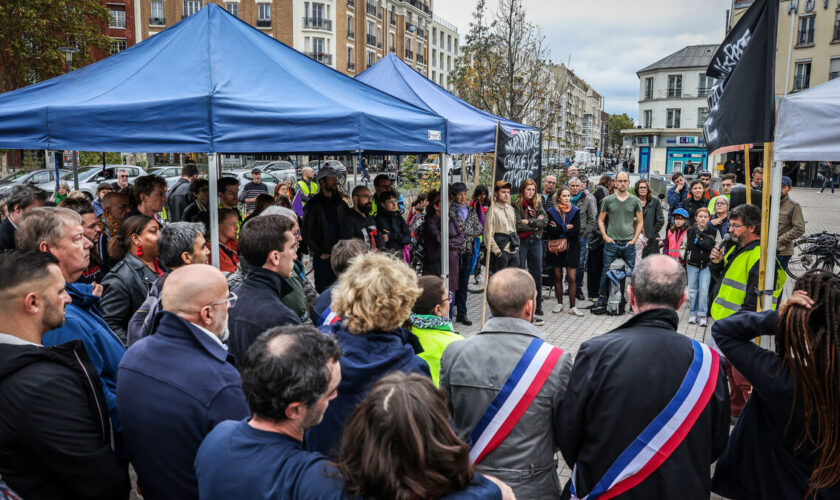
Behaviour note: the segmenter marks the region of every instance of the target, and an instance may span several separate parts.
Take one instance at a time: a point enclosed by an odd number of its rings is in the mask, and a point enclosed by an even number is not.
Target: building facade
[[[393,53],[424,75],[429,75],[429,43],[432,20],[432,0],[318,0],[136,0],[137,36],[138,41],[149,37],[197,12],[209,2],[216,3],[230,13],[266,34],[323,63],[350,76],[357,75],[389,53]]]
[[[633,138],[634,156],[639,173],[669,174],[675,171],[681,171],[685,164],[689,162],[702,169],[708,169],[709,164],[708,153],[704,144],[702,128],[708,113],[707,98],[715,81],[704,74],[719,45],[697,45],[686,47],[637,72],[640,82],[638,128],[621,131],[624,135]]]
[[[576,151],[586,150],[599,153],[603,140],[600,132],[603,118],[601,113],[604,105],[604,98],[586,82],[563,64],[551,66],[552,82],[560,91],[560,103],[557,118],[543,133],[543,157],[550,163],[562,162],[567,157],[573,157]]]
[[[446,21],[438,16],[434,16],[431,27],[430,52],[431,57],[428,78],[447,90],[452,91],[454,87],[449,81],[449,73],[454,70],[456,60],[460,53],[459,44],[459,36],[457,27]]]
[[[116,1],[102,0],[109,12],[109,20],[105,32],[111,39],[111,45],[108,52],[97,54],[97,60],[116,53],[134,45],[137,41],[135,14],[134,5],[136,0],[120,0]]]

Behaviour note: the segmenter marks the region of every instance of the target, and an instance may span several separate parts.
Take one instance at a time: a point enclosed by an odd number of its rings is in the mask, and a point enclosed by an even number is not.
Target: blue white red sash
[[[603,500],[612,498],[631,489],[640,483],[657,469],[683,441],[706,406],[715,390],[719,367],[719,356],[706,345],[693,340],[694,358],[678,391],[666,407],[622,453],[615,461],[588,495],[581,497],[577,496],[575,484],[576,466],[572,473],[571,498],[577,500]]]
[[[535,337],[531,342],[500,391],[485,412],[470,434],[471,451],[470,458],[473,464],[480,462],[483,458],[501,444],[525,412],[541,389],[563,352],[560,348],[554,347]]]
[[[327,307],[321,315],[319,319],[320,322],[318,326],[328,326],[333,324],[339,321],[340,319],[335,313],[331,311],[331,307],[327,305]]]

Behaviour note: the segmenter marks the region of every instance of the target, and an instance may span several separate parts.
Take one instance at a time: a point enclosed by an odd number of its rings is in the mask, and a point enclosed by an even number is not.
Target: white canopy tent
[[[840,78],[838,78],[801,92],[783,98],[778,107],[773,160],[777,162],[788,161],[840,161]]]

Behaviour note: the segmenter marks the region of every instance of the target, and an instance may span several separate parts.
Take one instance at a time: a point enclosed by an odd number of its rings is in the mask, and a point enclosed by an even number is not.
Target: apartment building
[[[453,91],[454,87],[449,81],[449,73],[453,71],[455,66],[455,62],[459,55],[459,39],[458,28],[440,17],[435,15],[432,20],[430,46],[430,62],[428,78],[449,91]]]
[[[593,153],[603,142],[601,135],[602,117],[601,113],[604,103],[604,98],[586,82],[563,64],[551,66],[553,85],[561,91],[558,117],[543,133],[543,145],[544,155],[550,163],[558,161],[588,147]]]
[[[105,32],[111,39],[111,44],[108,52],[96,54],[97,60],[121,51],[135,44],[137,40],[134,5],[135,0],[120,0],[114,1],[102,0],[108,10],[109,14],[109,20]]]
[[[138,41],[149,37],[197,12],[208,2],[216,3],[235,16],[270,36],[323,63],[353,77],[379,60],[391,51],[425,76],[429,74],[429,37],[433,18],[431,0],[321,0],[317,1],[299,0],[135,0]]]

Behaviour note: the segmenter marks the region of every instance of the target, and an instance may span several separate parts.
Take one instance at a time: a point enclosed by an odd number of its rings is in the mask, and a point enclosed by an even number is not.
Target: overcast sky
[[[571,55],[571,68],[605,98],[605,111],[614,114],[627,113],[636,119],[638,114],[639,82],[636,71],[688,45],[721,43],[725,29],[725,11],[731,7],[731,0],[645,0],[639,1],[617,0],[524,0],[528,20],[542,26],[554,62],[566,62]],[[462,42],[468,30],[476,0],[435,0],[434,12],[458,27]],[[489,10],[495,10],[498,0],[487,0]]]

